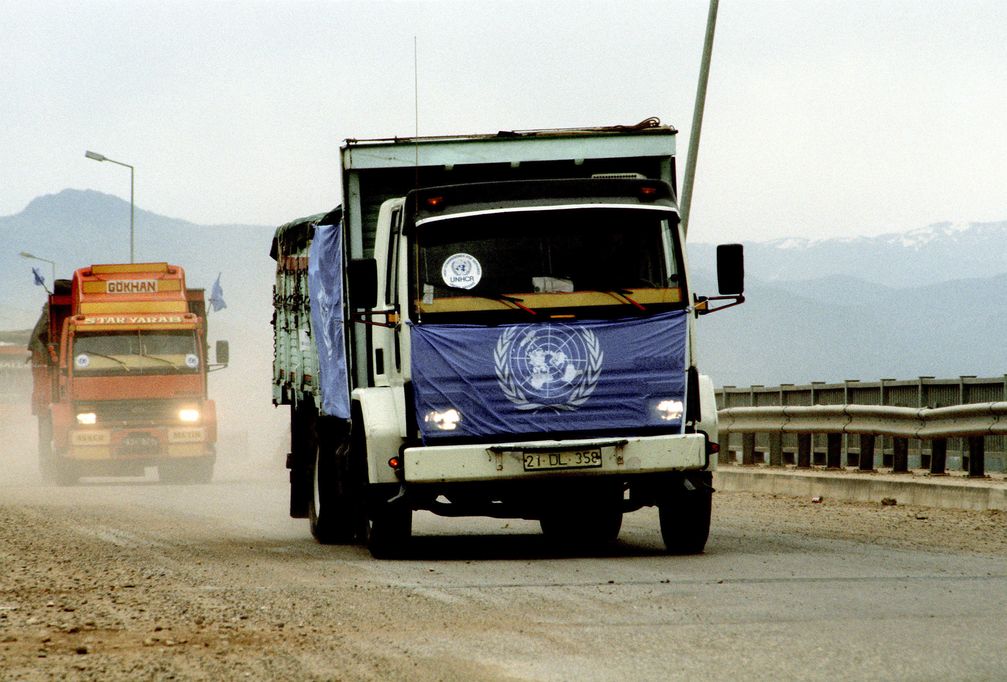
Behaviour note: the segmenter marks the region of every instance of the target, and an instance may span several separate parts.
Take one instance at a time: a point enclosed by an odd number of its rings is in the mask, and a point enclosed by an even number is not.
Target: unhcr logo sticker
[[[442,278],[446,285],[453,288],[472,289],[480,282],[482,274],[481,265],[475,257],[466,253],[457,253],[447,258],[442,267]]]

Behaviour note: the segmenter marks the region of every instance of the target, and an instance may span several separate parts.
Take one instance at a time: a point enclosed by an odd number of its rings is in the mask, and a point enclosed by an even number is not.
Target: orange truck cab
[[[31,345],[34,377],[33,412],[38,416],[40,467],[44,477],[61,484],[73,484],[83,475],[142,475],[146,467],[156,466],[162,482],[206,482],[212,478],[217,430],[215,403],[207,397],[207,371],[227,365],[227,341],[217,342],[217,364],[210,367],[203,289],[186,289],[184,269],[166,263],[96,264],[75,271],[68,288],[66,280],[57,282],[33,334]]]

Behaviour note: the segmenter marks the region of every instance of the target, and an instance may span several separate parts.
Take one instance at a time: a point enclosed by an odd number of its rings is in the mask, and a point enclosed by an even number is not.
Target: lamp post
[[[55,290],[55,262],[51,260],[39,257],[24,251],[19,254],[22,258],[31,259],[49,263],[52,269],[52,284],[54,292]]]
[[[134,166],[108,158],[101,154],[90,151],[86,151],[84,157],[101,162],[107,161],[111,163],[126,167],[130,169],[130,263],[134,263]]]

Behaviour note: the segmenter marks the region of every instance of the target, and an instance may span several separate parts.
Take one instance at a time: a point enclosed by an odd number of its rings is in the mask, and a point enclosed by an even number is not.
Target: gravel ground
[[[158,679],[505,679],[499,669],[491,671],[442,653],[426,658],[396,644],[396,637],[441,639],[453,632],[481,631],[486,636],[508,637],[517,629],[494,609],[459,608],[402,585],[374,583],[362,549],[351,562],[327,560],[327,549],[305,543],[302,549],[239,537],[221,540],[197,518],[179,519],[132,508],[126,520],[120,510],[63,505],[0,505],[0,680],[94,679],[109,680]],[[806,534],[821,538],[875,543],[898,548],[1007,557],[1007,521],[1005,514],[832,502],[743,493],[717,493],[714,528],[756,534],[771,526],[783,534]]]
[[[513,603],[516,592],[485,590],[469,602],[444,589],[418,589],[416,575],[457,574],[457,564],[471,564],[476,575],[487,565],[504,578],[526,571],[564,582],[572,565],[586,575],[610,575],[632,586],[634,573],[619,574],[617,564],[632,572],[658,550],[656,513],[644,511],[628,516],[622,536],[630,539],[613,556],[566,562],[539,558],[540,537],[475,536],[437,545],[432,558],[407,563],[398,580],[394,564],[373,562],[361,548],[330,548],[313,544],[305,530],[262,532],[263,526],[230,523],[158,504],[156,486],[86,486],[74,489],[46,488],[38,485],[29,415],[0,418],[0,440],[6,444],[4,477],[0,483],[0,680],[171,680],[266,679],[299,680],[416,680],[527,679],[527,672],[508,666],[539,646],[549,656],[548,630],[525,609],[542,585],[528,587],[524,606]],[[898,549],[1007,559],[1007,514],[843,502],[721,491],[715,497],[712,540],[751,537],[755,547],[778,535],[867,543]],[[456,640],[492,643],[521,655],[499,654],[500,665],[489,667],[473,662]],[[625,594],[604,580],[595,588],[573,589],[569,609],[594,609],[580,598],[584,591],[612,590],[612,609],[624,604]],[[469,561],[438,562],[440,547],[468,546]],[[226,483],[204,489],[219,504],[236,504]],[[500,545],[519,548],[511,554],[489,551],[485,563],[474,548]],[[647,578],[634,589],[653,590]]]
[[[286,551],[274,553],[257,541],[200,541],[197,529],[194,543],[158,542],[156,534],[160,518],[132,518],[142,534],[118,529],[116,519],[87,508],[74,515],[53,514],[53,508],[0,506],[0,631],[0,680],[94,679],[334,679],[332,671],[339,670],[338,679],[416,679],[417,660],[401,656],[385,630],[453,617],[435,603],[423,605],[417,614],[406,592],[396,586],[371,586],[355,580],[357,574],[339,562],[316,566],[315,576],[298,585],[306,572],[289,572],[291,561],[306,567],[320,563],[313,551],[298,557]],[[429,667],[418,679],[470,679],[480,674],[460,661],[440,660],[433,675]],[[178,527],[164,530],[174,538],[180,533]]]

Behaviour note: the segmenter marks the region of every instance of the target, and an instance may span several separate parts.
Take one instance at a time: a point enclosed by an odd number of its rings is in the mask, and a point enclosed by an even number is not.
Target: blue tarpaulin
[[[633,430],[658,427],[681,430],[685,404],[687,320],[684,310],[646,317],[604,321],[579,321],[495,326],[423,324],[412,326],[411,363],[417,418],[424,440],[451,437],[476,437],[582,431]]]
[[[342,231],[341,222],[334,225],[316,225],[309,254],[308,281],[310,301],[312,331],[318,358],[322,403],[320,407],[323,414],[349,419],[350,415],[346,351],[344,339],[344,317],[342,304],[343,288]]]

